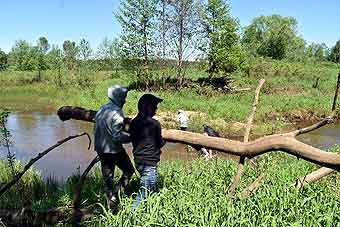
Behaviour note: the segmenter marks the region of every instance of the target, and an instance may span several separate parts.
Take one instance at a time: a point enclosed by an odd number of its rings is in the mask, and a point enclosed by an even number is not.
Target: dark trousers
[[[98,153],[100,159],[102,172],[103,177],[105,186],[105,190],[107,198],[110,199],[117,194],[120,189],[127,186],[129,181],[131,177],[135,171],[130,159],[125,150],[123,150],[117,154],[103,153]],[[115,166],[119,166],[117,167],[123,171],[122,175],[120,179],[116,184],[117,185],[113,186],[113,178],[114,174]]]

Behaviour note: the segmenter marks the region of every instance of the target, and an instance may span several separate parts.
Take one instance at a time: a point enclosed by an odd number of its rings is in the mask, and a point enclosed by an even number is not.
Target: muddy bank
[[[270,113],[266,114],[266,122],[257,121],[253,124],[252,129],[252,134],[256,135],[252,137],[258,137],[262,135],[266,135],[275,133],[286,132],[307,126],[315,123],[321,120],[326,117],[326,114],[321,114],[317,112],[309,111],[295,111],[293,112],[282,115],[278,113]],[[236,121],[227,121],[223,119],[217,119],[209,120],[208,114],[202,112],[190,111],[185,111],[189,118],[189,130],[195,132],[202,132],[203,128],[203,123],[208,123],[212,127],[216,129],[223,137],[234,138],[232,139],[242,140],[244,131],[245,123]],[[176,121],[176,114],[172,112],[159,112],[156,117],[161,123],[164,128],[173,129],[178,129],[179,125]],[[275,125],[278,121],[282,124],[278,127],[273,128],[267,127],[269,123],[270,124]],[[337,115],[335,124],[339,123],[339,117]],[[134,117],[133,115],[128,117]]]

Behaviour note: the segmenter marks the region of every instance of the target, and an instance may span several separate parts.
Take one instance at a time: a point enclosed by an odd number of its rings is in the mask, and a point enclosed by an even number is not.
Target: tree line
[[[47,69],[60,70],[61,67],[71,71],[82,65],[90,66],[102,70],[113,70],[119,67],[135,70],[139,76],[145,76],[155,65],[159,68],[166,67],[170,61],[175,66],[177,78],[182,79],[185,74],[185,65],[187,61],[199,60],[205,62],[207,71],[210,76],[221,75],[227,75],[240,68],[249,57],[268,57],[279,60],[286,59],[297,61],[308,59],[319,61],[331,61],[340,64],[340,39],[333,47],[329,48],[323,43],[314,43],[307,45],[306,41],[298,34],[296,18],[277,15],[255,17],[248,26],[241,28],[237,18],[231,17],[229,4],[223,0],[121,0],[119,8],[113,15],[121,25],[122,33],[118,38],[112,39],[104,38],[96,50],[92,49],[89,41],[83,38],[77,42],[70,40],[65,40],[60,48],[58,45],[51,45],[46,37],[40,37],[34,45],[24,40],[17,40],[8,54],[0,50],[0,70],[35,70],[39,72]]]

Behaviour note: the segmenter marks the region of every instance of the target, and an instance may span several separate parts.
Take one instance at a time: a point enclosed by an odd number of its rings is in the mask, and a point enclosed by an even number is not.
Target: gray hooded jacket
[[[126,143],[130,142],[130,138],[129,134],[123,131],[124,123],[124,117],[122,109],[127,95],[128,90],[119,86],[113,86],[108,89],[108,95],[110,102],[102,106],[97,113],[95,117],[94,137],[95,149],[96,153],[110,153],[115,154],[120,152],[124,150],[122,143]]]

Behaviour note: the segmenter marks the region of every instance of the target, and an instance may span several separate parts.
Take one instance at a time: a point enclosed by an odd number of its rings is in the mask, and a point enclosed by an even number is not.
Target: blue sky
[[[32,43],[40,36],[46,36],[50,43],[61,45],[64,40],[68,39],[78,41],[83,37],[90,40],[91,46],[95,48],[105,36],[111,38],[119,35],[120,31],[120,27],[114,17],[113,12],[119,7],[119,0],[0,0],[0,48],[7,53],[13,45],[15,40],[24,39]],[[299,33],[308,43],[315,42],[319,43],[324,42],[329,46],[333,46],[340,37],[340,28],[339,24],[340,18],[340,0],[329,0],[325,1],[313,0],[230,0],[231,10],[231,14],[239,19],[241,25],[244,26],[248,25],[254,17],[262,15],[279,14],[285,16],[292,16],[296,18],[298,22],[298,29]]]

